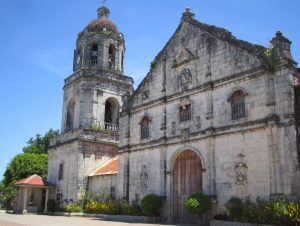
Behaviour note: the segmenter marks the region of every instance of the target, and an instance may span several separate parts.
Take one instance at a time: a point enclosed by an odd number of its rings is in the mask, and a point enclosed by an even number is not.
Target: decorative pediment
[[[174,61],[173,63],[173,67],[175,68],[179,66],[183,65],[197,58],[196,57],[190,50],[186,49],[188,48],[183,48],[178,56]]]

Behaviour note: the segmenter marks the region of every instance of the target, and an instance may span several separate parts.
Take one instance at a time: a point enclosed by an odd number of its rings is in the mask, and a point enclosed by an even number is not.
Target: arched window
[[[141,124],[141,139],[146,139],[150,138],[150,121],[148,117],[146,116],[142,119]]]
[[[184,98],[180,101],[179,110],[179,116],[180,122],[190,121],[192,118],[192,111],[191,100],[190,102],[189,98]]]
[[[232,116],[232,120],[235,120],[240,119],[246,117],[245,106],[245,95],[243,91],[239,90],[233,93],[231,99]]]
[[[110,69],[114,69],[115,65],[115,55],[116,49],[114,45],[112,44],[110,44],[109,47],[109,54],[108,59],[109,67]]]
[[[97,66],[98,64],[98,44],[94,44],[91,46],[90,61],[90,66]]]
[[[74,126],[74,122],[75,106],[75,102],[74,100],[70,100],[68,104],[67,111],[66,126],[65,130],[67,131],[65,132],[72,130]]]
[[[119,105],[118,101],[114,98],[111,97],[106,100],[105,107],[105,129],[110,130],[118,130],[119,118]]]
[[[191,120],[192,111],[191,110],[191,104],[186,104],[188,105],[184,105],[180,106],[179,110],[180,118],[180,122],[189,121]]]

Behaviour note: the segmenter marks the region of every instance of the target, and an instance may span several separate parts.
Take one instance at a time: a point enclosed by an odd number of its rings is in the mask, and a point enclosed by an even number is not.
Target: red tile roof
[[[24,185],[35,186],[54,186],[48,182],[45,180],[44,180],[39,176],[35,174],[36,175],[33,175],[25,179],[23,179],[15,183],[15,185],[20,186]]]
[[[90,176],[98,176],[109,175],[113,175],[118,173],[118,156],[117,156],[114,158],[110,159],[102,165],[89,175]]]

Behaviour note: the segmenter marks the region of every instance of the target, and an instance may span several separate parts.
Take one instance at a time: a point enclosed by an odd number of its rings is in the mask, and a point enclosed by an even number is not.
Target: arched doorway
[[[203,188],[202,183],[203,183],[202,172],[203,172],[202,167],[202,163],[200,157],[194,151],[188,150],[181,153],[177,158],[174,166],[173,173],[173,200],[174,220],[181,221],[190,221],[191,217],[188,213],[184,207],[184,203],[187,198],[192,194],[196,192],[202,192]]]

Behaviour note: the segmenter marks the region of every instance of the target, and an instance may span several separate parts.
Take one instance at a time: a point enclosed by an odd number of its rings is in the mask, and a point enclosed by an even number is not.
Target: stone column
[[[49,188],[46,188],[45,204],[44,213],[47,213],[48,212],[47,208],[49,196]]]
[[[173,222],[173,208],[174,204],[173,199],[174,199],[173,194],[173,175],[171,171],[170,170],[172,169],[167,169],[166,180],[166,186],[167,192],[166,197],[168,212],[167,222],[169,223]]]
[[[26,186],[23,190],[24,195],[23,200],[22,214],[26,214],[27,212],[27,196],[28,190]]]
[[[21,207],[22,203],[21,205],[22,199],[21,201],[22,196],[22,192],[23,190],[20,186],[18,193],[18,197],[17,210],[16,208],[17,213],[20,213],[21,211],[22,205]]]

